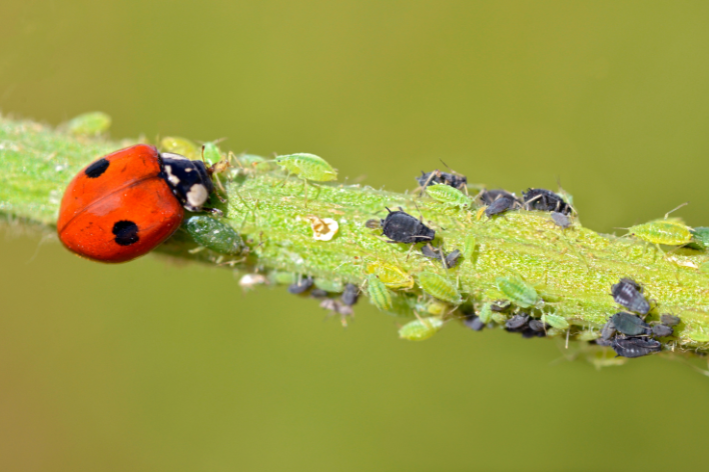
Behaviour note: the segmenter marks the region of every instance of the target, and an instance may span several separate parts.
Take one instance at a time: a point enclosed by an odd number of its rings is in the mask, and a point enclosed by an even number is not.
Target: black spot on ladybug
[[[138,227],[133,221],[121,220],[114,224],[112,231],[115,236],[114,241],[121,246],[129,246],[139,241],[138,231]]]
[[[96,161],[90,165],[85,169],[85,173],[87,177],[92,178],[96,178],[102,175],[106,171],[110,164],[110,162],[104,158],[103,158]]]

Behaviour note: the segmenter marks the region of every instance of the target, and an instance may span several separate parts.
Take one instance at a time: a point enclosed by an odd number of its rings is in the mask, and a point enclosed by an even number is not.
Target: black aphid
[[[494,302],[493,302],[490,307],[492,311],[497,312],[504,312],[508,310],[511,306],[511,302],[508,300],[498,300]]]
[[[426,173],[422,171],[422,175],[415,178],[421,187],[425,187],[437,184],[445,184],[460,190],[467,186],[467,177],[462,175],[458,175],[450,173],[442,172],[438,170],[436,170]]]
[[[612,320],[609,320],[603,327],[601,331],[601,338],[607,341],[609,341],[616,333],[616,329],[614,324]]]
[[[611,342],[611,346],[618,356],[629,358],[635,358],[644,356],[656,352],[660,352],[662,344],[658,341],[650,338],[639,337],[629,338],[616,337]]]
[[[531,319],[528,324],[529,328],[530,329],[538,333],[544,333],[545,329],[544,323],[542,321],[535,319]]]
[[[525,314],[517,314],[513,316],[513,317],[506,321],[505,326],[506,330],[512,332],[518,332],[522,331],[526,328],[529,321],[529,316]]]
[[[384,235],[391,239],[387,242],[396,243],[405,243],[410,244],[434,240],[435,235],[435,231],[426,226],[423,222],[408,214],[401,209],[393,212],[387,208],[389,213],[385,219],[381,220],[381,225]]]
[[[646,334],[649,325],[642,320],[639,316],[624,312],[620,312],[615,314],[610,318],[616,329],[619,332],[629,336],[637,336],[642,334]]]
[[[681,322],[681,319],[677,316],[672,315],[668,314],[662,314],[660,318],[662,324],[666,326],[673,327],[677,325]]]
[[[306,277],[291,285],[287,289],[289,293],[294,294],[301,294],[305,292],[311,288],[314,282],[312,277]]]
[[[552,212],[551,217],[554,223],[564,229],[565,229],[571,226],[571,222],[568,216],[562,213],[558,212]]]
[[[489,217],[505,212],[514,207],[517,202],[513,195],[502,195],[492,202],[485,210],[485,214]]]
[[[328,296],[328,292],[324,290],[315,288],[317,289],[312,289],[310,293],[310,296],[314,298],[325,298]]]
[[[528,338],[539,337],[543,337],[546,335],[544,331],[538,331],[528,327],[521,332],[523,338],[530,339]]]
[[[516,197],[511,193],[505,190],[499,189],[493,190],[483,190],[478,196],[478,198],[483,205],[489,205],[499,198],[503,196],[508,196],[516,200]]]
[[[652,327],[651,334],[656,337],[663,337],[672,336],[674,331],[672,327],[663,324],[659,324]]]
[[[440,248],[433,247],[431,244],[427,244],[421,247],[421,253],[425,256],[433,259],[440,260],[442,256],[441,255],[442,252]]]
[[[444,260],[445,261],[445,265],[448,269],[449,268],[455,267],[458,263],[461,255],[461,251],[457,249],[446,255],[446,256]]]
[[[344,305],[351,306],[355,305],[357,303],[360,291],[359,287],[354,284],[348,283],[345,287],[343,294],[341,296],[341,300]]]
[[[479,317],[475,315],[471,316],[467,317],[463,320],[464,325],[469,328],[476,331],[480,331],[486,326]]]
[[[643,288],[633,280],[629,278],[622,278],[619,283],[612,285],[612,295],[615,301],[630,311],[644,315],[648,313],[650,309],[650,305],[643,295]]]
[[[524,207],[528,210],[547,211],[558,212],[566,215],[570,214],[572,210],[570,205],[563,200],[559,195],[549,190],[543,189],[528,189],[523,193]]]

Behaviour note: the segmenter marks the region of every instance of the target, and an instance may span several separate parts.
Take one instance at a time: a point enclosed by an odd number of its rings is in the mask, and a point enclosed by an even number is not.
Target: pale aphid
[[[380,261],[375,261],[367,264],[366,271],[369,274],[375,274],[386,287],[394,289],[401,288],[405,289],[413,287],[414,283],[413,277],[400,268],[396,266]]]
[[[457,305],[461,304],[463,300],[458,290],[454,284],[444,277],[432,272],[422,272],[417,277],[418,284],[424,292],[438,299]]]
[[[496,280],[496,286],[504,296],[514,304],[521,308],[528,308],[535,307],[539,308],[539,305],[543,303],[539,298],[538,294],[534,287],[520,278],[516,277],[498,277]]]
[[[699,343],[705,343],[709,342],[709,334],[708,334],[703,331],[699,329],[695,329],[687,334],[687,338],[688,337],[693,341]]]
[[[450,312],[452,308],[449,304],[439,300],[433,299],[423,303],[417,303],[415,307],[418,312],[441,317],[445,315]]]
[[[548,314],[543,314],[541,317],[541,321],[546,324],[556,329],[561,330],[567,330],[570,326],[567,320],[563,317],[558,315]]]
[[[470,207],[473,200],[455,187],[441,183],[439,184],[434,184],[426,187],[426,193],[435,200],[448,206],[457,207],[461,209],[465,209]]]
[[[72,134],[79,136],[97,136],[103,134],[110,128],[111,122],[110,116],[102,112],[89,112],[77,116],[69,121],[66,125],[67,130]]]
[[[367,291],[371,303],[381,311],[392,311],[394,307],[391,294],[382,281],[374,274],[369,274],[367,278]]]
[[[483,305],[478,314],[481,321],[485,324],[491,323],[494,312],[492,310],[492,303],[486,301]]]
[[[475,252],[477,244],[477,239],[472,235],[468,235],[465,240],[462,253],[464,260],[472,262]]]
[[[288,177],[292,174],[296,175],[304,181],[305,204],[307,207],[307,186],[308,180],[319,182],[331,181],[337,179],[337,172],[327,161],[316,155],[305,153],[298,153],[294,154],[278,156],[275,159],[276,163],[288,172]]]
[[[173,153],[181,155],[193,160],[199,159],[199,149],[196,144],[186,138],[178,137],[164,137],[160,142],[160,147],[161,151]]]
[[[628,228],[630,235],[649,243],[673,246],[681,246],[692,242],[692,229],[679,220],[671,219],[667,220],[658,220],[638,225]]]
[[[600,333],[596,331],[592,330],[585,330],[581,332],[576,336],[576,340],[583,341],[587,341],[587,342],[596,340],[596,339],[600,338]]]
[[[412,341],[422,341],[428,339],[438,332],[443,327],[444,323],[440,318],[434,317],[427,317],[412,321],[403,326],[399,330],[399,336],[400,338]]]

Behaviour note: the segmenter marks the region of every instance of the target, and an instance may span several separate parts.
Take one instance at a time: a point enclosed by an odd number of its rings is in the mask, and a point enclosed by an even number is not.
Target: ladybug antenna
[[[672,210],[666,213],[664,219],[667,219],[669,214],[689,204],[691,202],[686,202],[678,206]]]

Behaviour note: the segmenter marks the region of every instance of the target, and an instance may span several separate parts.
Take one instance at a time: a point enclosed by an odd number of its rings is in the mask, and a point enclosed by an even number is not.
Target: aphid
[[[495,312],[504,312],[509,310],[512,304],[509,300],[501,299],[502,300],[497,300],[491,304],[491,310]]]
[[[470,208],[472,202],[471,198],[466,195],[456,188],[450,186],[445,184],[434,184],[426,187],[426,193],[435,200],[448,206],[455,207],[462,209]]]
[[[264,275],[260,274],[247,274],[242,276],[238,284],[246,291],[252,289],[257,285],[268,284],[268,280]]]
[[[504,196],[512,198],[513,200],[517,200],[516,199],[515,195],[511,193],[501,189],[494,190],[483,190],[478,196],[478,198],[483,205],[491,205],[495,201]]]
[[[304,218],[310,222],[313,233],[313,239],[321,241],[330,241],[338,231],[339,225],[337,221],[331,218],[325,218],[321,219],[313,215],[309,215]]]
[[[529,316],[526,314],[515,314],[513,317],[506,321],[505,326],[506,330],[511,332],[515,332],[522,331],[526,328],[529,321]]]
[[[560,196],[553,192],[545,189],[531,189],[531,188],[522,193],[524,202],[525,209],[530,210],[558,212],[567,215],[571,213],[572,209]]]
[[[388,288],[394,289],[401,288],[405,289],[413,287],[414,283],[413,277],[400,268],[380,261],[375,261],[366,265],[366,273],[371,274],[376,274],[381,282]]]
[[[412,341],[422,341],[428,339],[438,332],[442,327],[444,323],[442,320],[436,317],[427,317],[412,321],[403,326],[399,330],[399,336],[400,338]]]
[[[341,323],[344,328],[348,326],[347,317],[354,316],[354,311],[351,306],[344,305],[344,304],[337,300],[327,298],[323,300],[319,303],[321,308],[326,309],[332,312],[332,314],[339,314]]]
[[[190,235],[195,242],[204,247],[220,254],[233,255],[241,253],[245,246],[240,236],[232,227],[206,215],[197,215],[189,218],[184,222],[183,227]]]
[[[438,260],[441,260],[442,256],[442,249],[434,247],[430,244],[427,244],[421,247],[421,253],[426,257]]]
[[[462,253],[464,260],[472,262],[477,246],[477,239],[472,235],[468,235],[465,240]]]
[[[617,331],[628,336],[635,336],[645,334],[649,326],[639,316],[624,312],[620,312],[613,315],[611,319]]]
[[[275,159],[276,163],[288,172],[288,176],[294,174],[300,177],[304,183],[305,200],[307,205],[307,186],[308,180],[319,182],[331,181],[337,179],[337,171],[331,167],[329,163],[320,157],[312,154],[304,153],[298,153],[294,154],[278,156]]]
[[[331,293],[337,293],[342,292],[345,288],[342,282],[337,279],[317,278],[314,282],[315,287],[319,289],[324,290]]]
[[[492,304],[490,303],[484,303],[482,307],[479,312],[479,317],[482,323],[487,324],[491,322],[492,318],[493,312],[491,308]]]
[[[498,312],[493,311],[491,317],[492,321],[498,325],[502,325],[506,324],[506,323],[509,318],[510,317],[506,314],[505,314]]]
[[[450,173],[442,172],[438,170],[436,170],[426,173],[422,171],[422,175],[415,178],[420,187],[427,187],[432,185],[443,184],[460,190],[467,186],[467,177],[462,175],[457,175]]]
[[[202,145],[202,156],[205,161],[210,164],[216,163],[222,161],[223,157],[222,153],[217,144],[220,140],[212,142],[207,142]]]
[[[467,327],[473,330],[477,331],[481,331],[485,326],[485,324],[481,318],[475,315],[472,315],[467,317],[463,320],[463,324]]]
[[[444,277],[432,272],[422,272],[417,277],[418,283],[422,290],[435,298],[448,302],[454,305],[459,305],[463,302],[461,295],[456,287],[449,280]]]
[[[69,121],[66,125],[67,130],[72,134],[80,136],[96,136],[106,132],[110,128],[111,122],[110,116],[102,112],[89,112],[77,116]]]
[[[644,315],[648,313],[650,309],[650,305],[643,295],[643,290],[641,286],[633,280],[629,278],[621,278],[620,281],[612,286],[612,295],[616,303],[621,305],[630,311]]]
[[[694,330],[686,335],[692,340],[699,343],[705,343],[709,342],[709,334],[706,333],[701,330]]]
[[[421,221],[401,210],[392,212],[388,207],[387,210],[389,213],[385,219],[381,220],[382,233],[390,239],[386,242],[397,243],[405,243],[410,244],[427,241],[432,241],[435,237],[435,231],[429,228]]]
[[[316,288],[315,288],[310,291],[310,296],[314,298],[325,298],[328,296],[328,292],[324,290]]]
[[[444,259],[446,268],[452,268],[456,266],[458,264],[461,254],[460,250],[456,249],[455,250],[448,254]]]
[[[191,141],[185,138],[177,137],[165,137],[160,142],[160,149],[165,152],[175,153],[186,157],[193,160],[199,158],[199,151],[197,146]]]
[[[344,291],[341,296],[342,303],[348,306],[356,305],[359,296],[360,290],[358,286],[354,284],[349,283],[345,285]]]
[[[570,325],[566,319],[561,316],[557,315],[549,314],[543,314],[541,317],[541,321],[546,324],[550,326],[559,330],[564,330],[569,329]]]
[[[551,217],[554,223],[559,226],[563,229],[569,228],[571,226],[571,222],[568,216],[562,213],[558,212],[552,212]]]
[[[513,196],[509,195],[502,195],[491,203],[484,211],[486,216],[490,217],[507,211],[515,206],[516,200]]]
[[[292,272],[276,271],[275,270],[268,273],[269,281],[274,284],[286,285],[290,285],[296,282],[298,278],[297,274]]]
[[[702,250],[706,250],[709,246],[709,227],[698,227],[691,229],[692,237],[692,242],[688,245],[691,247]]]
[[[533,319],[529,321],[528,325],[529,329],[538,333],[544,333],[545,327],[544,323],[542,321],[535,319]]]
[[[215,169],[205,166],[202,161],[192,161],[176,154],[160,153],[152,146],[140,144],[114,152],[95,161],[80,171],[69,184],[63,196],[57,224],[57,231],[60,239],[66,248],[82,257],[108,263],[126,262],[147,253],[164,241],[180,227],[185,209],[194,212],[217,210],[203,208],[213,190],[212,175]]]
[[[538,331],[528,327],[521,331],[521,333],[523,338],[527,339],[537,337],[543,337],[547,334],[542,330],[543,331]]]
[[[511,302],[521,308],[525,308],[536,307],[540,301],[537,293],[534,287],[523,280],[519,278],[501,277],[496,278],[496,286]]]
[[[633,226],[628,228],[629,234],[649,243],[673,246],[681,246],[692,242],[692,235],[691,228],[687,226],[679,220],[670,219],[658,220],[643,224]]]
[[[681,321],[680,317],[669,314],[662,314],[660,318],[662,324],[666,326],[673,327],[679,324]]]
[[[658,341],[650,338],[638,337],[628,338],[616,337],[611,342],[611,346],[618,356],[629,358],[635,358],[644,356],[652,353],[661,351],[661,343]]]
[[[313,285],[314,281],[312,277],[308,276],[299,280],[292,284],[287,289],[289,293],[294,294],[301,294],[309,290]]]
[[[377,229],[381,228],[381,220],[379,219],[370,219],[365,222],[365,227],[366,227],[370,229]]]
[[[461,254],[460,250],[456,249],[444,257],[441,256],[445,254],[441,248],[436,248],[428,244],[421,248],[421,251],[424,256],[434,259],[442,261],[444,268],[450,268],[455,267],[458,263]]]
[[[416,309],[421,312],[429,314],[435,316],[442,316],[448,313],[451,309],[450,305],[442,301],[433,299],[428,301],[424,303],[420,303],[416,305]]]
[[[665,337],[672,336],[674,332],[673,328],[669,326],[663,324],[659,324],[652,327],[651,334],[656,337]]]
[[[367,278],[367,291],[371,303],[381,311],[390,311],[394,308],[391,294],[382,281],[374,274],[369,274]]]
[[[616,334],[616,330],[615,325],[614,325],[612,320],[609,320],[603,327],[601,331],[601,338],[605,340],[610,340]]]
[[[576,339],[580,341],[587,342],[594,341],[600,337],[600,335],[598,332],[591,330],[584,330],[576,336]]]

